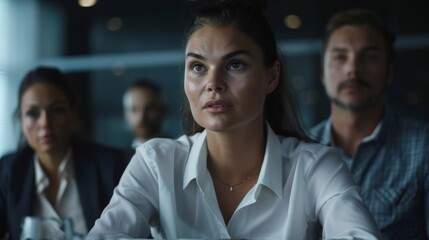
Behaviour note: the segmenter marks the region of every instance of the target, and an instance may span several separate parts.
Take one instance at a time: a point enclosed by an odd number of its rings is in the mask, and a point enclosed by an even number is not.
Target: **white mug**
[[[71,219],[60,219],[44,217],[26,216],[23,221],[22,226],[22,230],[20,238],[22,240],[49,240],[53,239],[57,240],[64,240],[73,239],[73,225]]]

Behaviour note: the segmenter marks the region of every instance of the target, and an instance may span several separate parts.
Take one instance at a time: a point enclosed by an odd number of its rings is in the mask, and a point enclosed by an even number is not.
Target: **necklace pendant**
[[[229,187],[230,192],[234,191],[234,187],[232,186]]]

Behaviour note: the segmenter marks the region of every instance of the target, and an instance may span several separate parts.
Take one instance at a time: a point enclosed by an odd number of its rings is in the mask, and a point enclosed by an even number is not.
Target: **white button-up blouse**
[[[338,153],[330,147],[302,142],[294,138],[289,138],[277,135],[267,125],[267,137],[265,153],[261,170],[257,182],[240,203],[227,224],[224,222],[217,200],[211,176],[207,168],[206,131],[190,136],[183,136],[175,140],[169,139],[153,139],[140,146],[126,169],[110,202],[89,234],[88,239],[100,237],[125,238],[144,238],[151,234],[154,238],[175,239],[181,238],[218,239],[236,238],[241,239],[311,239],[319,234],[318,225],[322,226],[322,238],[327,239],[380,239],[379,231],[372,217],[363,203],[347,167],[341,160]]]

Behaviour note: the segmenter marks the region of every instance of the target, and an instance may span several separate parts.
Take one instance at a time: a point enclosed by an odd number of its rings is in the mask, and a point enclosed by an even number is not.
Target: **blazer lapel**
[[[79,147],[75,147],[73,150],[73,157],[75,169],[75,179],[77,184],[79,195],[80,202],[84,213],[87,229],[91,229],[95,221],[99,216],[100,209],[98,193],[98,182],[96,161],[92,161],[91,157],[89,153],[83,149]]]
[[[11,203],[9,211],[10,215],[11,223],[13,229],[11,231],[18,237],[21,232],[21,228],[22,222],[25,216],[33,215],[33,211],[32,211],[34,203],[35,187],[35,177],[33,160],[34,152],[30,149],[24,149],[19,156],[12,169],[11,176],[11,187],[12,195]]]

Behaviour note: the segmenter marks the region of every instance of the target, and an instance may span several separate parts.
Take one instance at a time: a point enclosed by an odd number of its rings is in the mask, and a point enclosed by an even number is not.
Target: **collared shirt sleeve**
[[[155,205],[158,201],[157,177],[152,170],[150,165],[150,161],[145,161],[148,152],[142,150],[144,146],[141,146],[136,152],[126,169],[118,185],[115,189],[111,200],[107,207],[103,211],[100,218],[96,221],[94,226],[88,234],[87,239],[98,239],[106,236],[113,239],[126,238],[148,237],[150,234],[150,220],[157,210]]]
[[[336,150],[326,147],[319,152],[316,161],[308,167],[308,189],[315,199],[316,203],[316,211],[323,226],[323,239],[382,239],[379,230],[375,221],[364,204],[358,192],[359,188],[355,184],[347,167],[341,160]]]

